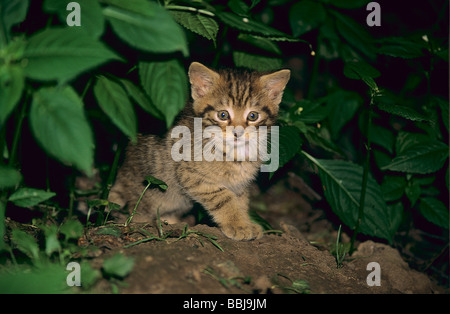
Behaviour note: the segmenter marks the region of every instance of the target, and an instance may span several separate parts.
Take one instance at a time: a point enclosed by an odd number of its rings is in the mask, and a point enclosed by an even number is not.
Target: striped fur
[[[149,188],[142,199],[137,211],[139,215],[135,217],[142,221],[147,221],[156,215],[157,208],[162,215],[180,214],[189,210],[194,202],[198,202],[207,210],[226,236],[238,240],[249,240],[262,237],[262,228],[250,221],[248,214],[248,186],[255,178],[261,164],[261,160],[228,161],[224,160],[200,161],[189,160],[177,162],[172,159],[171,148],[179,139],[170,137],[170,131],[164,139],[151,135],[139,136],[137,145],[129,145],[124,163],[119,172],[115,183],[111,191],[109,200],[132,209],[135,205],[144,187],[144,179],[146,175],[151,175],[165,181],[169,188],[165,191]],[[232,138],[227,137],[226,126],[241,127],[247,131],[249,127],[270,126],[275,123],[283,91],[291,73],[287,69],[265,75],[255,72],[228,70],[214,71],[198,63],[193,62],[189,70],[192,99],[180,116],[175,126],[187,126],[191,133],[191,151],[193,157],[194,141],[194,118],[202,118],[202,130],[209,126],[219,126],[226,140],[223,145],[215,147],[225,155],[228,145],[234,145],[234,133]],[[256,131],[240,132],[246,140],[258,135]],[[229,117],[225,120],[221,120],[218,113],[226,111]],[[216,139],[202,139],[202,147],[207,142]],[[250,113],[257,118],[254,122],[249,117]]]

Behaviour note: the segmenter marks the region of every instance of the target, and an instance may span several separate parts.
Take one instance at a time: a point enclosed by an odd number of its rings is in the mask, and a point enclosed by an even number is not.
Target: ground
[[[226,238],[217,227],[194,223],[189,217],[184,222],[169,224],[160,221],[148,224],[132,224],[127,227],[119,225],[93,228],[78,242],[82,246],[93,244],[100,249],[92,260],[93,267],[100,268],[104,260],[119,252],[134,259],[134,268],[123,280],[119,288],[121,293],[173,293],[196,294],[265,293],[349,293],[353,294],[392,293],[447,293],[445,289],[437,285],[426,275],[410,268],[396,249],[388,245],[368,240],[358,244],[357,251],[340,264],[324,242],[335,243],[337,235],[321,211],[311,207],[309,200],[321,198],[295,177],[291,176],[288,182],[284,182],[282,187],[276,185],[263,193],[264,197],[254,198],[253,204],[265,213],[264,218],[271,217],[270,222],[274,229],[280,229],[275,233],[267,233],[262,239],[251,241],[236,241]],[[111,283],[103,279],[93,288],[97,292],[111,293]],[[375,268],[367,268],[370,262],[378,262],[380,273],[380,285],[368,285],[374,280]],[[277,197],[278,202],[269,202],[268,198]],[[341,241],[349,241],[344,234]]]

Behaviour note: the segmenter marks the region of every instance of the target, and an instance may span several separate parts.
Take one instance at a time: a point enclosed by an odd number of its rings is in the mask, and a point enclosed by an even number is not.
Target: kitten
[[[161,215],[180,214],[191,209],[194,202],[200,203],[209,213],[227,237],[237,240],[249,240],[261,238],[263,234],[261,227],[251,221],[248,214],[249,202],[249,184],[255,179],[262,162],[260,157],[255,158],[254,153],[250,153],[249,143],[261,144],[261,140],[251,141],[258,133],[258,127],[265,126],[270,128],[275,122],[283,92],[290,76],[290,70],[282,70],[269,74],[232,70],[214,71],[199,63],[194,62],[190,65],[188,73],[191,86],[192,103],[188,104],[173,127],[163,139],[153,135],[139,136],[137,144],[128,146],[124,164],[119,170],[116,181],[110,192],[109,200],[122,206],[127,204],[129,209],[133,209],[144,188],[144,179],[146,175],[151,175],[167,183],[168,189],[164,191],[156,188],[147,190],[138,207],[136,218],[154,218],[158,208]],[[199,137],[193,133],[201,120],[201,129],[208,136]],[[181,134],[175,130],[187,130],[188,137],[183,139],[184,146],[180,146]],[[174,158],[174,151],[184,158]],[[240,148],[242,153],[239,160],[237,155]]]

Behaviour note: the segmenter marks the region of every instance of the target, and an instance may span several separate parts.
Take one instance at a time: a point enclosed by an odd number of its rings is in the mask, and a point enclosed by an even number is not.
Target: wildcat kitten
[[[231,70],[214,71],[199,63],[194,62],[190,65],[188,73],[191,85],[192,104],[188,104],[171,131],[163,139],[153,135],[139,136],[137,144],[128,146],[125,161],[110,192],[109,200],[122,206],[127,204],[129,209],[133,209],[144,187],[144,178],[148,174],[167,182],[168,188],[165,192],[157,188],[147,190],[138,207],[136,218],[154,218],[158,208],[161,215],[180,214],[191,209],[194,202],[200,203],[209,213],[227,237],[238,240],[249,240],[263,237],[262,228],[251,221],[248,214],[249,202],[248,186],[254,180],[261,165],[261,158],[251,159],[248,147],[244,149],[246,160],[236,159],[238,147],[249,143],[251,138],[258,134],[256,130],[260,125],[269,127],[275,123],[283,92],[290,76],[290,70],[282,70],[269,74]],[[208,142],[224,139],[209,151],[217,156],[224,155],[234,148],[233,162],[224,158],[207,161],[205,156],[200,161],[194,157],[199,139],[192,134],[195,126],[194,118],[202,118],[201,130],[215,129],[216,133],[210,134],[209,138],[200,138],[202,150]],[[189,146],[183,148],[184,159],[176,162],[173,157],[174,144],[181,140],[173,133],[176,127],[186,127],[190,131]],[[234,126],[233,132],[226,132],[227,126]],[[221,130],[221,134],[216,131]]]

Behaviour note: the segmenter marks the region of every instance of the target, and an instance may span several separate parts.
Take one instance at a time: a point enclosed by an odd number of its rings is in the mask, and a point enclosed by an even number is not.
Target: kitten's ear
[[[270,74],[261,76],[260,81],[262,85],[267,91],[270,98],[274,103],[274,104],[279,105],[283,96],[283,92],[290,78],[290,70],[285,69]]]
[[[194,62],[190,65],[188,73],[191,85],[191,89],[192,97],[195,100],[200,98],[206,95],[210,90],[213,85],[219,77],[219,74],[210,69],[198,62]]]

